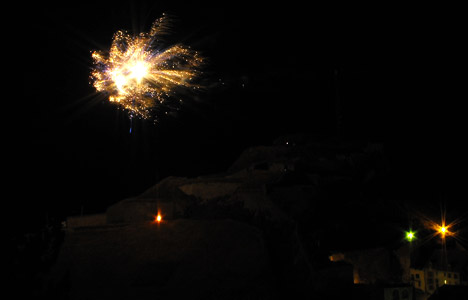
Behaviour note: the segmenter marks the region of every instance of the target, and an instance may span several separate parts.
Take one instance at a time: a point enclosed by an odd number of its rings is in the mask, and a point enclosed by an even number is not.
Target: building
[[[345,295],[339,299],[349,299],[372,300],[415,300],[417,299],[412,286],[403,284],[389,285],[362,284],[355,284],[351,290]]]
[[[424,264],[414,265],[410,268],[410,276],[413,287],[429,295],[434,293],[438,289],[446,285],[451,286],[468,285],[468,281],[467,277],[468,271],[468,252],[465,250],[448,250],[446,251],[436,250]]]
[[[384,300],[393,300],[397,299],[402,300],[411,300],[415,299],[412,286],[404,285],[396,285],[394,286],[387,286],[383,288]]]
[[[443,270],[435,268],[432,264],[430,264],[422,269],[418,269],[412,268],[410,270],[411,281],[414,287],[426,293],[432,294],[436,289],[444,285],[461,285],[461,276],[460,272],[455,271],[451,270]]]

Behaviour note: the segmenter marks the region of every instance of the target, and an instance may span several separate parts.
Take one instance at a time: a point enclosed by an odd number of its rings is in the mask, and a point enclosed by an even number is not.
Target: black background
[[[59,4],[29,4],[7,10],[13,20],[3,28],[9,35],[4,47],[9,79],[4,88],[4,133],[6,137],[4,162],[6,177],[4,197],[13,226],[27,230],[44,222],[46,216],[58,218],[81,213],[95,213],[122,199],[139,194],[166,176],[196,176],[224,171],[249,146],[270,144],[279,135],[301,132],[327,137],[336,135],[336,99],[340,98],[342,119],[341,135],[346,138],[382,142],[390,159],[396,197],[437,207],[440,201],[448,202],[447,210],[466,210],[464,126],[465,112],[462,108],[466,98],[463,35],[456,8],[442,9],[438,7],[324,7],[286,2],[255,6],[251,3],[225,3],[214,6],[178,3],[134,2],[127,3]],[[114,33],[122,29],[136,33],[147,30],[163,12],[173,16],[173,33],[167,37],[167,44],[183,43],[199,51],[207,58],[203,79],[206,83],[206,90],[186,99],[180,110],[160,119],[156,126],[150,121],[135,120],[131,135],[128,115],[106,101],[105,95],[98,95],[88,81],[92,66],[91,51],[108,49]]]

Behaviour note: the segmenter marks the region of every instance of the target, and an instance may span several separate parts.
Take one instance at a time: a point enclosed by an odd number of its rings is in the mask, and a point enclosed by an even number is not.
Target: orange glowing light
[[[160,223],[162,221],[162,217],[160,213],[158,213],[158,215],[156,217],[156,222]]]
[[[447,235],[448,235],[452,232],[449,231],[447,226],[442,226],[444,225],[440,226],[439,225],[439,230],[438,230],[441,236],[444,237]]]
[[[444,244],[447,237],[453,238],[459,240],[461,238],[457,232],[456,227],[465,220],[466,214],[461,217],[457,218],[450,222],[447,221],[445,207],[441,207],[441,216],[440,221],[434,220],[420,213],[418,213],[421,222],[425,228],[430,230],[433,232],[428,238],[428,239],[436,237],[439,237]]]
[[[452,224],[445,224],[445,222],[442,222],[442,224],[438,224],[434,223],[432,226],[432,228],[435,232],[435,234],[439,234],[442,239],[443,237],[443,239],[447,236],[455,236],[456,234],[456,233],[449,230],[450,229]]]

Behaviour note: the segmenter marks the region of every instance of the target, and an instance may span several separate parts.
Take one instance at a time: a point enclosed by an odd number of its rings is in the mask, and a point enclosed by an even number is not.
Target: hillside
[[[193,299],[268,299],[293,295],[318,293],[334,282],[345,288],[352,284],[352,269],[351,265],[331,263],[328,258],[332,250],[387,246],[395,247],[390,226],[396,219],[397,211],[377,195],[376,191],[385,175],[385,158],[381,146],[369,143],[330,141],[317,143],[304,136],[281,137],[273,145],[248,148],[225,173],[192,178],[170,177],[164,179],[139,195],[119,202],[109,207],[104,215],[70,218],[67,234],[57,263],[49,281],[48,293],[65,293],[72,299],[142,299],[154,294],[163,299],[176,299],[189,297]],[[369,243],[367,235],[389,232],[384,239],[375,238]],[[163,216],[163,222],[157,225],[153,219],[159,211]],[[389,219],[384,225],[374,215]],[[366,232],[358,230],[367,226]]]

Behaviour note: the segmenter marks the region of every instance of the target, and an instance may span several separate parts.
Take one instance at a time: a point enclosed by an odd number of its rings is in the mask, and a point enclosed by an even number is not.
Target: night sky
[[[255,7],[239,3],[201,7],[191,4],[129,1],[119,5],[99,4],[93,6],[71,3],[26,5],[9,11],[14,22],[4,29],[12,35],[12,44],[4,45],[11,83],[4,86],[3,100],[7,105],[2,113],[7,116],[3,131],[7,140],[2,146],[7,149],[3,164],[7,179],[4,200],[15,226],[26,227],[43,222],[46,215],[59,218],[74,214],[103,212],[108,206],[125,198],[137,195],[167,176],[197,176],[225,171],[247,147],[271,144],[275,138],[282,135],[303,132],[322,138],[336,136],[336,99],[341,103],[342,124],[340,135],[344,138],[382,142],[391,162],[396,194],[418,203],[446,201],[448,210],[466,200],[464,159],[466,155],[463,104],[465,100],[466,69],[462,64],[462,36],[459,18],[443,11],[389,7],[326,7],[280,4]],[[207,86],[207,90],[187,98],[178,112],[162,117],[156,125],[149,121],[135,120],[131,135],[128,115],[111,104],[88,83],[92,64],[91,51],[108,49],[115,31],[123,29],[133,32],[148,31],[152,22],[163,13],[173,16],[173,33],[167,37],[167,46],[180,42],[190,46],[207,58],[203,79]]]

